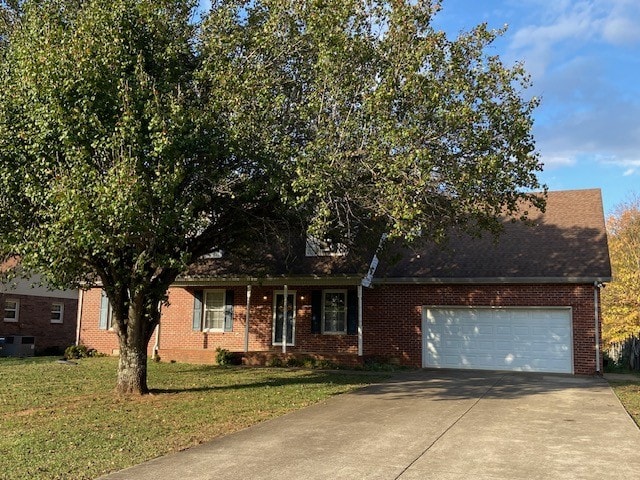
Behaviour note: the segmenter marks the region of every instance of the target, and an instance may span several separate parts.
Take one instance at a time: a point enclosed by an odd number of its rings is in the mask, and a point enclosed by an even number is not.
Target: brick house
[[[213,364],[218,347],[242,353],[245,363],[261,362],[273,355],[308,355],[354,365],[372,357],[412,366],[434,368],[462,368],[595,374],[601,370],[599,296],[604,282],[610,281],[611,273],[600,190],[549,191],[546,213],[528,212],[531,225],[504,220],[504,233],[496,240],[490,236],[475,238],[455,233],[443,248],[427,243],[393,251],[394,255],[371,256],[366,264],[351,261],[340,247],[309,241],[303,254],[286,270],[268,255],[262,265],[247,265],[225,255],[213,255],[196,264],[169,289],[167,306],[163,308],[161,323],[150,343],[150,353],[158,353],[162,359]],[[109,327],[110,305],[99,287],[83,293],[80,298],[81,318],[79,342],[112,355],[118,352],[117,336]]]
[[[75,343],[77,320],[78,292],[74,290],[50,290],[40,285],[40,278],[35,275],[27,279],[18,278],[0,283],[0,303],[3,309],[3,317],[0,323],[0,337],[33,337],[34,353],[57,352]],[[16,261],[12,260],[0,264],[0,274],[16,266]],[[10,349],[5,347],[5,354]]]

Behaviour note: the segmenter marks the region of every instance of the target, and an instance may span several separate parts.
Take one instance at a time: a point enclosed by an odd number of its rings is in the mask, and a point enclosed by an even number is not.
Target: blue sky
[[[551,190],[590,188],[602,188],[605,213],[611,213],[616,205],[628,199],[632,192],[640,193],[640,0],[442,0],[442,7],[433,24],[453,35],[483,22],[496,29],[508,24],[508,31],[490,48],[489,53],[500,55],[508,65],[521,60],[532,77],[533,86],[525,92],[527,96],[540,96],[542,103],[535,113],[534,135],[544,170],[540,178]]]

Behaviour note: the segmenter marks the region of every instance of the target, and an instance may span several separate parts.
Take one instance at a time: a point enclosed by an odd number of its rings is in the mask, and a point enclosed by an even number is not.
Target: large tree
[[[366,0],[246,0],[214,1],[209,11],[197,17],[193,0],[27,0],[1,3],[0,57],[0,252],[19,256],[25,269],[41,271],[54,286],[102,285],[110,300],[120,344],[117,391],[146,393],[147,347],[170,283],[196,259],[211,250],[240,251],[280,230],[279,225],[315,233],[328,231],[345,242],[380,232],[409,239],[424,234],[440,239],[452,224],[473,231],[498,229],[497,215],[514,213],[520,201],[542,206],[543,199],[530,193],[540,187],[535,173],[540,169],[531,132],[531,113],[538,100],[523,97],[529,81],[521,65],[508,67],[485,51],[498,34],[482,25],[452,40],[431,26],[438,2]]]
[[[613,280],[604,291],[602,297],[603,325],[603,336],[605,341],[609,343],[622,341],[632,335],[640,335],[640,196],[635,195],[615,208],[614,212],[607,218],[607,227],[609,246],[613,275]]]

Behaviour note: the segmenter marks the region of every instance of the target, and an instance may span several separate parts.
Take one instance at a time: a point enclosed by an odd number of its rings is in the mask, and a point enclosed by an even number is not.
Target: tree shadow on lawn
[[[332,371],[311,371],[306,376],[289,377],[265,376],[259,375],[256,381],[248,381],[219,385],[208,385],[179,388],[150,388],[150,394],[172,394],[194,392],[227,391],[266,388],[301,385],[317,385],[321,384],[345,386],[383,381],[389,378],[389,375],[376,373],[372,375],[366,372]],[[216,374],[226,373],[230,375],[241,372],[241,369],[213,367],[189,371],[196,371],[206,374],[214,370]],[[288,372],[283,369],[283,373]]]

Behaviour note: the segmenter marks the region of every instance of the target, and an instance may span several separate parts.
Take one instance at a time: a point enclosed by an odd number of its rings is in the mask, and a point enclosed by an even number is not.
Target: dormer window
[[[328,238],[321,239],[313,236],[308,236],[306,242],[306,249],[305,253],[307,257],[337,256],[345,256],[348,252],[347,246],[338,242],[334,242]]]

